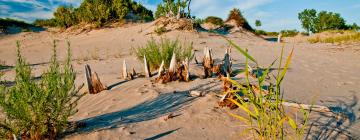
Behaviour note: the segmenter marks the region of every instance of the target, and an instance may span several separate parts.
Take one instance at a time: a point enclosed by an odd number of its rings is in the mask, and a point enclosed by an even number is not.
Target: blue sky
[[[269,31],[278,31],[284,29],[296,29],[301,30],[301,24],[297,18],[297,14],[306,8],[312,8],[318,11],[323,10],[340,13],[348,23],[354,23],[360,24],[360,0],[192,0],[192,6],[191,4],[192,15],[203,18],[211,15],[214,16],[218,16],[225,19],[229,11],[233,8],[240,8],[250,24],[254,27],[254,21],[257,19],[261,20],[263,25],[259,28]],[[75,7],[79,6],[82,0],[0,0],[0,17],[7,17],[25,20],[25,21],[30,22],[38,18],[44,19],[53,17],[52,12],[60,5],[72,5]],[[163,0],[135,0],[140,2],[153,11],[157,8],[155,6]]]

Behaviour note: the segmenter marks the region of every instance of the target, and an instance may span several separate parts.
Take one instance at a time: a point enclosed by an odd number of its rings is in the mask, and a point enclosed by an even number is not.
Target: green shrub
[[[207,23],[211,23],[215,25],[222,26],[224,25],[224,22],[221,18],[213,16],[210,16],[206,18],[204,22]]]
[[[279,33],[281,33],[283,37],[293,37],[297,35],[298,35],[299,31],[298,32],[295,28],[294,30],[283,30]]]
[[[166,16],[167,13],[170,13],[170,11],[175,15],[176,15],[180,12],[181,17],[190,17],[190,10],[188,6],[188,10],[187,13],[184,9],[190,4],[191,0],[181,0],[183,1],[178,0],[176,3],[175,0],[163,0],[163,3],[158,4],[157,7],[155,14],[155,18],[163,17]],[[180,11],[179,11],[179,7],[181,8]]]
[[[140,47],[135,50],[135,53],[139,61],[143,62],[144,56],[145,54],[148,62],[152,70],[157,69],[160,67],[162,61],[164,61],[166,67],[168,67],[170,63],[173,53],[177,54],[176,55],[176,58],[178,62],[185,60],[187,57],[190,61],[193,57],[192,44],[180,44],[179,40],[172,41],[169,39],[163,39],[163,38],[159,41],[154,40],[156,39],[150,39],[152,40],[148,41],[145,47]]]
[[[154,32],[158,35],[162,35],[162,34],[167,32],[167,29],[164,27],[159,27],[155,29]]]
[[[56,27],[57,25],[57,23],[55,19],[38,19],[36,20],[35,20],[33,24],[37,26],[44,27]]]
[[[77,22],[76,16],[74,10],[75,9],[71,7],[67,7],[61,6],[57,8],[57,9],[54,13],[54,15],[56,22],[59,27],[67,28],[78,23]],[[50,20],[49,22],[51,22]]]
[[[263,30],[255,30],[255,34],[259,35],[272,36],[278,36],[279,33],[277,32],[267,32]]]
[[[77,102],[83,94],[82,95],[78,94],[79,89],[75,89],[75,80],[76,74],[71,65],[70,48],[68,50],[68,56],[65,65],[61,68],[56,55],[56,47],[54,43],[53,55],[48,70],[41,76],[40,81],[34,81],[31,75],[31,68],[20,53],[20,46],[18,42],[17,46],[18,52],[17,62],[15,68],[16,74],[15,81],[15,85],[9,88],[1,87],[0,96],[0,106],[6,117],[0,124],[0,133],[3,139],[7,138],[8,139],[14,136],[23,139],[31,139],[35,140],[48,139],[54,139],[66,129],[68,124],[68,117],[75,113]]]
[[[94,24],[98,27],[102,27],[104,25],[109,22],[117,21],[121,21],[126,18],[129,18],[137,20],[149,21],[153,20],[153,16],[152,11],[147,9],[142,5],[135,2],[131,0],[84,0],[81,4],[79,8],[66,7],[62,6],[58,7],[54,14],[54,18],[46,20],[39,20],[35,21],[35,24],[48,26],[52,26],[54,25],[59,27],[66,28],[81,23],[87,23]]]
[[[248,128],[242,134],[247,134],[254,137],[252,139],[262,139],[266,140],[277,139],[303,139],[303,134],[304,134],[310,112],[306,111],[303,109],[299,110],[303,115],[303,120],[298,124],[296,119],[291,118],[286,112],[283,104],[284,100],[282,98],[281,88],[281,84],[288,69],[292,59],[293,49],[288,57],[284,66],[283,67],[281,62],[283,57],[283,48],[281,52],[280,61],[278,68],[278,73],[275,80],[275,83],[271,83],[268,90],[268,94],[261,94],[265,91],[262,88],[271,68],[275,62],[275,61],[267,68],[265,70],[262,74],[256,73],[258,76],[255,83],[260,89],[255,89],[251,84],[249,80],[249,75],[250,73],[248,67],[245,67],[246,82],[242,83],[229,79],[232,84],[237,88],[227,93],[228,94],[232,94],[238,99],[227,98],[232,102],[238,106],[240,110],[244,112],[247,115],[245,117],[234,114],[229,114],[232,116],[240,120],[246,124]],[[240,52],[246,57],[245,66],[247,66],[249,60],[253,62],[257,65],[257,68],[259,68],[257,61],[244,50],[232,42],[233,41],[228,40],[230,44]],[[247,98],[247,101],[244,101],[243,97],[239,96],[242,94]]]

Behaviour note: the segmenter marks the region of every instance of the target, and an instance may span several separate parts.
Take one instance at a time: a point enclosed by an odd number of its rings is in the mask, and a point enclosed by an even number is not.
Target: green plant
[[[15,85],[9,88],[1,87],[0,90],[0,105],[1,109],[5,115],[5,119],[0,122],[0,133],[2,138],[13,139],[16,137],[23,139],[31,139],[35,140],[46,139],[55,139],[60,134],[65,131],[68,125],[68,117],[75,113],[77,102],[84,94],[79,94],[80,88],[76,90],[75,83],[76,74],[71,65],[71,58],[70,47],[68,47],[68,54],[67,59],[63,67],[61,68],[56,55],[56,46],[54,41],[53,57],[52,56],[48,70],[42,74],[40,82],[32,79],[30,67],[21,55],[19,41],[17,44],[17,62],[15,68],[16,74],[15,81]]]
[[[255,26],[259,27],[263,25],[262,24],[260,20],[256,20],[255,22]]]
[[[211,23],[215,25],[222,26],[224,25],[224,22],[221,18],[213,16],[210,16],[206,18],[204,22],[207,23]]]
[[[319,13],[314,9],[305,9],[305,10],[301,12],[298,14],[298,18],[300,21],[304,29],[308,32],[317,33],[329,30],[344,30],[353,29],[357,31],[358,27],[355,23],[351,25],[347,25],[343,17],[338,13],[329,12],[325,11],[320,11]]]
[[[297,35],[298,35],[299,31],[298,32],[295,28],[294,30],[283,30],[279,33],[281,33],[283,37],[293,37]]]
[[[153,31],[158,35],[162,35],[162,34],[167,32],[167,29],[164,27],[158,27]]]
[[[155,18],[163,17],[169,15],[167,14],[171,13],[175,15],[176,15],[180,12],[181,17],[190,17],[190,8],[189,6],[191,2],[191,0],[177,0],[177,2],[174,1],[176,0],[163,0],[163,3],[157,5],[157,8],[155,14]],[[186,13],[185,9],[187,6],[188,10]]]
[[[263,95],[264,91],[262,88],[271,68],[276,61],[273,62],[270,66],[266,68],[263,74],[256,73],[257,77],[257,86],[260,87],[258,92],[251,84],[249,80],[249,69],[245,67],[246,82],[243,84],[233,80],[229,79],[229,80],[236,88],[235,90],[229,91],[229,94],[233,94],[237,99],[227,98],[239,107],[248,116],[244,117],[234,114],[229,114],[234,117],[235,117],[245,123],[249,127],[243,133],[250,132],[254,139],[262,139],[266,140],[275,139],[302,139],[306,127],[308,122],[309,112],[302,109],[299,111],[303,113],[303,121],[300,123],[296,123],[297,120],[293,119],[290,115],[286,114],[283,104],[284,100],[282,99],[281,90],[281,84],[288,69],[293,55],[293,49],[287,59],[283,69],[281,71],[282,64],[283,48],[281,52],[279,67],[277,75],[275,80],[275,84],[270,84],[268,91],[267,89],[268,94]],[[255,63],[257,66],[259,68],[256,60],[246,51],[242,49],[231,41],[228,40],[230,44],[238,50],[242,54],[246,57],[245,66],[248,65],[249,60]],[[248,99],[246,103],[239,93],[243,94]]]
[[[154,39],[152,39],[148,41],[145,47],[140,47],[135,50],[135,53],[139,61],[143,62],[144,56],[146,56],[147,60],[148,61],[151,68],[151,69],[155,69],[159,68],[163,60],[164,62],[166,67],[168,67],[170,63],[173,53],[175,53],[177,62],[184,61],[187,57],[190,61],[193,57],[192,44],[180,44],[179,40],[176,40],[172,41],[169,39],[165,39],[161,38],[158,42]]]

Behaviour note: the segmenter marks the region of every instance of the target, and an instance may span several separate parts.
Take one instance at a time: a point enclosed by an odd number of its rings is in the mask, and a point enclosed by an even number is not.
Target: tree
[[[262,24],[260,20],[256,20],[255,23],[256,26],[258,27],[262,26]]]
[[[328,12],[326,11],[320,11],[318,14],[316,10],[312,9],[306,9],[300,13],[298,17],[301,22],[304,29],[309,33],[309,32],[316,33],[328,30],[343,30],[350,29],[351,27],[351,25],[346,25],[346,21],[343,19],[339,13]]]
[[[305,9],[305,10],[298,14],[298,18],[301,22],[302,25],[305,30],[309,33],[310,31],[314,33],[315,31],[316,33],[315,28],[315,26],[316,16],[317,18],[316,13],[317,13],[315,9]]]
[[[191,0],[177,0],[177,2],[174,1],[176,0],[163,0],[163,3],[157,5],[157,9],[155,13],[155,18],[157,18],[167,16],[175,16],[179,14],[180,14],[181,17],[191,17],[190,12],[190,6]],[[185,9],[187,6],[188,11],[186,13]]]

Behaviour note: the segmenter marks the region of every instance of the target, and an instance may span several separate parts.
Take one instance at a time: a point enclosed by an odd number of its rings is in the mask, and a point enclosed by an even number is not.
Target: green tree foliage
[[[81,4],[79,8],[66,7],[62,6],[58,7],[54,15],[55,19],[43,20],[37,20],[35,23],[39,25],[45,25],[52,26],[54,25],[65,28],[81,23],[95,23],[99,27],[103,26],[105,23],[113,21],[120,21],[123,19],[128,18],[137,20],[141,20],[148,21],[153,20],[153,16],[152,11],[147,9],[142,5],[131,0],[84,0]]]
[[[231,10],[226,21],[227,22],[232,20],[236,20],[235,21],[237,25],[237,26],[242,27],[245,29],[246,29],[250,31],[254,31],[245,18],[242,14],[240,10],[240,9],[235,8]]]
[[[343,30],[352,29],[353,25],[347,25],[345,20],[343,19],[339,13],[336,13],[324,11],[320,11],[319,13],[314,9],[305,9],[305,10],[301,12],[298,14],[298,18],[301,22],[304,29],[308,32],[316,33],[329,30]],[[354,28],[356,28],[355,25]]]
[[[317,17],[316,14],[317,13],[315,9],[305,9],[305,10],[298,14],[298,19],[300,20],[303,27],[307,32],[311,32],[315,33],[316,31],[315,26]]]
[[[65,64],[62,68],[57,60],[56,51],[56,46],[54,45],[53,53],[48,70],[42,75],[40,81],[34,81],[31,75],[31,68],[20,53],[20,47],[18,42],[18,56],[15,68],[16,74],[14,86],[8,88],[0,87],[0,105],[1,109],[5,115],[5,119],[0,122],[0,132],[2,139],[9,139],[15,136],[22,139],[31,139],[35,140],[50,139],[54,139],[67,128],[68,122],[68,117],[76,112],[76,106],[77,102],[83,94],[79,95],[79,91],[75,86],[75,80],[76,74],[71,65],[70,49],[68,49],[68,56]]]
[[[171,13],[174,15],[176,15],[180,12],[182,18],[183,17],[190,17],[190,10],[189,6],[191,2],[191,0],[177,0],[175,3],[175,0],[163,0],[163,3],[157,5],[157,9],[155,13],[155,18],[157,18],[161,17],[166,16]],[[187,6],[187,11],[185,10]],[[179,7],[180,7],[180,11],[179,11]]]
[[[60,8],[59,6],[55,12],[54,11],[54,16],[58,26],[67,28],[77,23],[77,21],[76,16],[74,12],[74,8],[72,7],[68,7],[60,6]]]
[[[57,23],[55,19],[54,18],[52,19],[39,19],[35,20],[33,24],[37,26],[44,27],[56,27],[57,25]]]
[[[260,20],[256,20],[255,22],[255,26],[259,27],[263,25],[262,24]]]
[[[298,32],[295,28],[294,30],[283,30],[279,33],[281,33],[283,37],[292,37],[296,36],[299,32],[299,30]]]
[[[206,18],[204,22],[207,23],[211,23],[215,25],[223,26],[224,25],[224,21],[219,17],[214,16],[210,16]]]
[[[26,23],[26,22],[14,19],[6,18],[0,18],[0,31],[2,31],[6,33],[7,33],[8,28],[11,27],[17,27],[24,31],[31,31],[33,27],[34,28],[37,28],[34,25]]]

